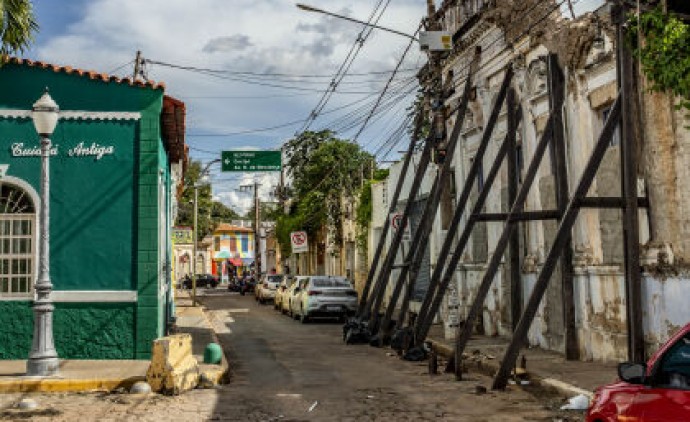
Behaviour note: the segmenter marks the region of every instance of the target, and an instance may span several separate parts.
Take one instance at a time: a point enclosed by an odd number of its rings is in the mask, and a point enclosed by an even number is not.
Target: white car
[[[287,275],[283,277],[283,278],[280,284],[276,290],[274,300],[274,309],[283,311],[282,310],[283,303],[287,296],[287,292],[289,288],[292,284],[294,280],[294,276]]]
[[[264,303],[275,299],[276,292],[278,288],[284,277],[283,275],[276,275],[266,275],[262,277],[262,281],[256,287],[256,297],[259,303],[263,304]]]
[[[301,280],[292,298],[291,308],[293,316],[305,323],[310,319],[316,317],[328,317],[343,318],[356,312],[357,306],[357,294],[348,278],[337,276],[312,276]]]
[[[283,297],[281,299],[281,311],[285,314],[292,315],[291,305],[295,294],[295,290],[299,285],[301,280],[308,279],[308,277],[304,276],[297,276],[291,280],[287,286],[286,290],[282,293]]]

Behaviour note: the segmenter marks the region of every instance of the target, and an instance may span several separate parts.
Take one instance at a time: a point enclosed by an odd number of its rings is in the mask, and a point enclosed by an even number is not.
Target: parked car
[[[587,414],[587,422],[641,421],[648,422],[659,422],[690,421],[690,323],[680,330],[668,341],[645,363],[623,363],[618,366],[619,381],[597,389]]]
[[[287,291],[294,281],[294,277],[289,275],[285,275],[282,279],[276,291],[274,299],[274,309],[278,310],[282,310],[282,304],[286,296]]]
[[[257,301],[262,304],[268,301],[274,301],[278,287],[281,283],[284,277],[283,275],[271,274],[262,276],[262,282],[257,285],[255,290],[256,292]]]
[[[292,302],[295,295],[295,291],[298,290],[299,286],[304,280],[308,280],[309,277],[305,276],[296,276],[283,294],[283,297],[281,303],[281,312],[292,316]]]
[[[344,318],[345,316],[354,314],[357,308],[357,294],[349,280],[345,277],[327,276],[312,276],[301,282],[293,297],[292,305],[292,315],[299,319],[305,324],[310,319],[316,317]]]
[[[196,274],[196,288],[205,287],[216,288],[219,283],[219,279],[217,276],[210,274]],[[182,279],[182,284],[183,288],[188,289],[192,289],[193,285],[193,281],[191,277]]]

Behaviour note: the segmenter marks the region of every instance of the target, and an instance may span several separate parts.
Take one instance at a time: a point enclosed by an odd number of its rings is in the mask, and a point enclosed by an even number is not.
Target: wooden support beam
[[[552,129],[554,113],[561,112],[562,104],[555,104],[553,108],[546,128],[534,151],[534,155],[527,170],[524,181],[519,190],[516,200],[512,205],[502,233],[492,253],[480,284],[475,293],[474,300],[463,324],[458,326],[455,348],[455,370],[456,378],[461,378],[462,354],[471,336],[476,320],[483,309],[484,302],[501,262],[510,237],[516,225],[511,219],[510,215],[522,212],[526,198],[536,176],[545,151],[553,135]]]
[[[514,327],[521,312],[522,300],[522,287],[521,278],[519,228],[518,226],[513,232],[510,238],[508,251],[509,267],[508,269],[510,286],[510,298],[511,314]],[[506,139],[508,144],[507,161],[508,182],[507,180],[508,206],[514,203],[517,197],[520,175],[519,175],[516,139],[518,121],[516,119],[514,113],[508,113],[507,130],[508,135]],[[511,88],[507,100],[508,111],[516,108],[516,103],[515,92]]]
[[[358,315],[361,315],[365,307],[374,278],[377,271],[382,253],[390,227],[390,214],[394,212],[405,180],[411,159],[413,155],[422,125],[423,119],[421,111],[415,118],[415,129],[409,145],[404,157],[403,165],[391,200],[388,214],[385,219],[381,234],[372,261],[363,290],[358,307]]]
[[[638,77],[631,49],[626,39],[625,28],[627,10],[620,6],[614,6],[612,21],[616,24],[618,77],[622,97],[620,157],[621,161],[621,191],[624,202],[623,213],[624,254],[626,293],[626,318],[628,333],[628,359],[633,362],[645,362],[645,349],[643,320],[640,257],[640,250],[637,190],[637,149],[639,134],[636,122],[640,120],[636,85]]]
[[[571,238],[569,236],[565,241],[560,262],[561,270],[562,303],[563,309],[565,340],[565,355],[567,360],[575,360],[579,358],[579,349],[576,330],[574,289],[573,280],[573,254]],[[553,134],[553,142],[555,165],[555,189],[557,204],[561,217],[567,208],[569,200],[567,165],[564,126],[562,113],[556,113],[554,117]],[[557,104],[563,104],[565,96],[565,78],[558,62],[558,57],[554,54],[549,54],[548,61],[549,104],[552,108]]]
[[[614,208],[622,209],[625,205],[625,200],[621,197],[587,197],[581,199],[577,205],[581,208],[597,208],[601,209]],[[649,207],[649,201],[647,197],[638,197],[637,200],[638,207],[647,208]]]
[[[525,211],[513,214],[507,213],[482,213],[471,216],[478,222],[504,222],[510,217],[510,222],[517,222],[539,220],[559,219],[561,215],[561,212],[557,210],[542,210],[538,211]]]
[[[508,378],[515,363],[520,350],[527,340],[527,335],[536,313],[566,242],[570,239],[572,228],[580,209],[577,205],[578,200],[584,197],[589,189],[604,156],[609,143],[618,124],[621,112],[621,102],[619,97],[614,104],[600,136],[591,155],[560,223],[554,241],[538,276],[527,304],[502,361],[493,383],[492,389],[504,389],[507,384]]]

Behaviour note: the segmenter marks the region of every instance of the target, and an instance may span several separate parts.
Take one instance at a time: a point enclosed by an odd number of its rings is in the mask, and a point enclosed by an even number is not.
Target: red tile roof
[[[83,77],[87,77],[92,80],[97,80],[108,83],[112,82],[120,84],[126,84],[130,86],[134,86],[155,89],[165,89],[165,85],[162,83],[158,83],[151,81],[134,80],[128,77],[122,78],[104,73],[99,73],[99,72],[73,68],[70,66],[60,66],[39,61],[34,61],[27,59],[12,57],[7,59],[9,64],[10,63],[32,67],[37,67],[45,69],[51,69],[57,73],[76,74]]]

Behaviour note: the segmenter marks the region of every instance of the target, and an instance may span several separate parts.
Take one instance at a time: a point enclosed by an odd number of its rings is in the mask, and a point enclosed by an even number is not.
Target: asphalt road
[[[217,291],[206,294],[202,299],[214,320],[232,369],[232,383],[224,388],[215,411],[225,417],[241,417],[245,420],[327,420],[350,421],[383,420],[524,421],[550,421],[563,419],[528,392],[516,388],[507,392],[492,392],[476,395],[476,386],[490,386],[490,379],[478,374],[469,374],[464,382],[456,382],[451,375],[429,376],[426,363],[403,362],[388,349],[378,349],[365,345],[345,345],[342,341],[342,324],[335,321],[315,321],[304,325],[274,310],[272,305],[259,305],[252,295],[242,296]]]
[[[552,410],[560,403],[546,400],[542,392],[529,392],[513,386],[507,391],[476,394],[477,386],[490,387],[491,379],[479,374],[468,374],[458,383],[450,374],[428,376],[426,363],[403,362],[388,349],[379,349],[364,345],[345,345],[342,341],[342,324],[335,322],[315,322],[303,324],[279,313],[270,305],[259,305],[251,295],[243,296],[218,289],[200,292],[201,301],[207,308],[231,366],[231,383],[214,389],[196,389],[174,397],[158,395],[140,396],[123,393],[19,394],[0,395],[0,420],[65,421],[156,421],[167,420],[190,421],[423,421],[439,420],[483,422],[494,421],[582,421],[582,414],[566,414]],[[38,401],[39,408],[28,413],[15,410],[15,404],[25,395]]]

